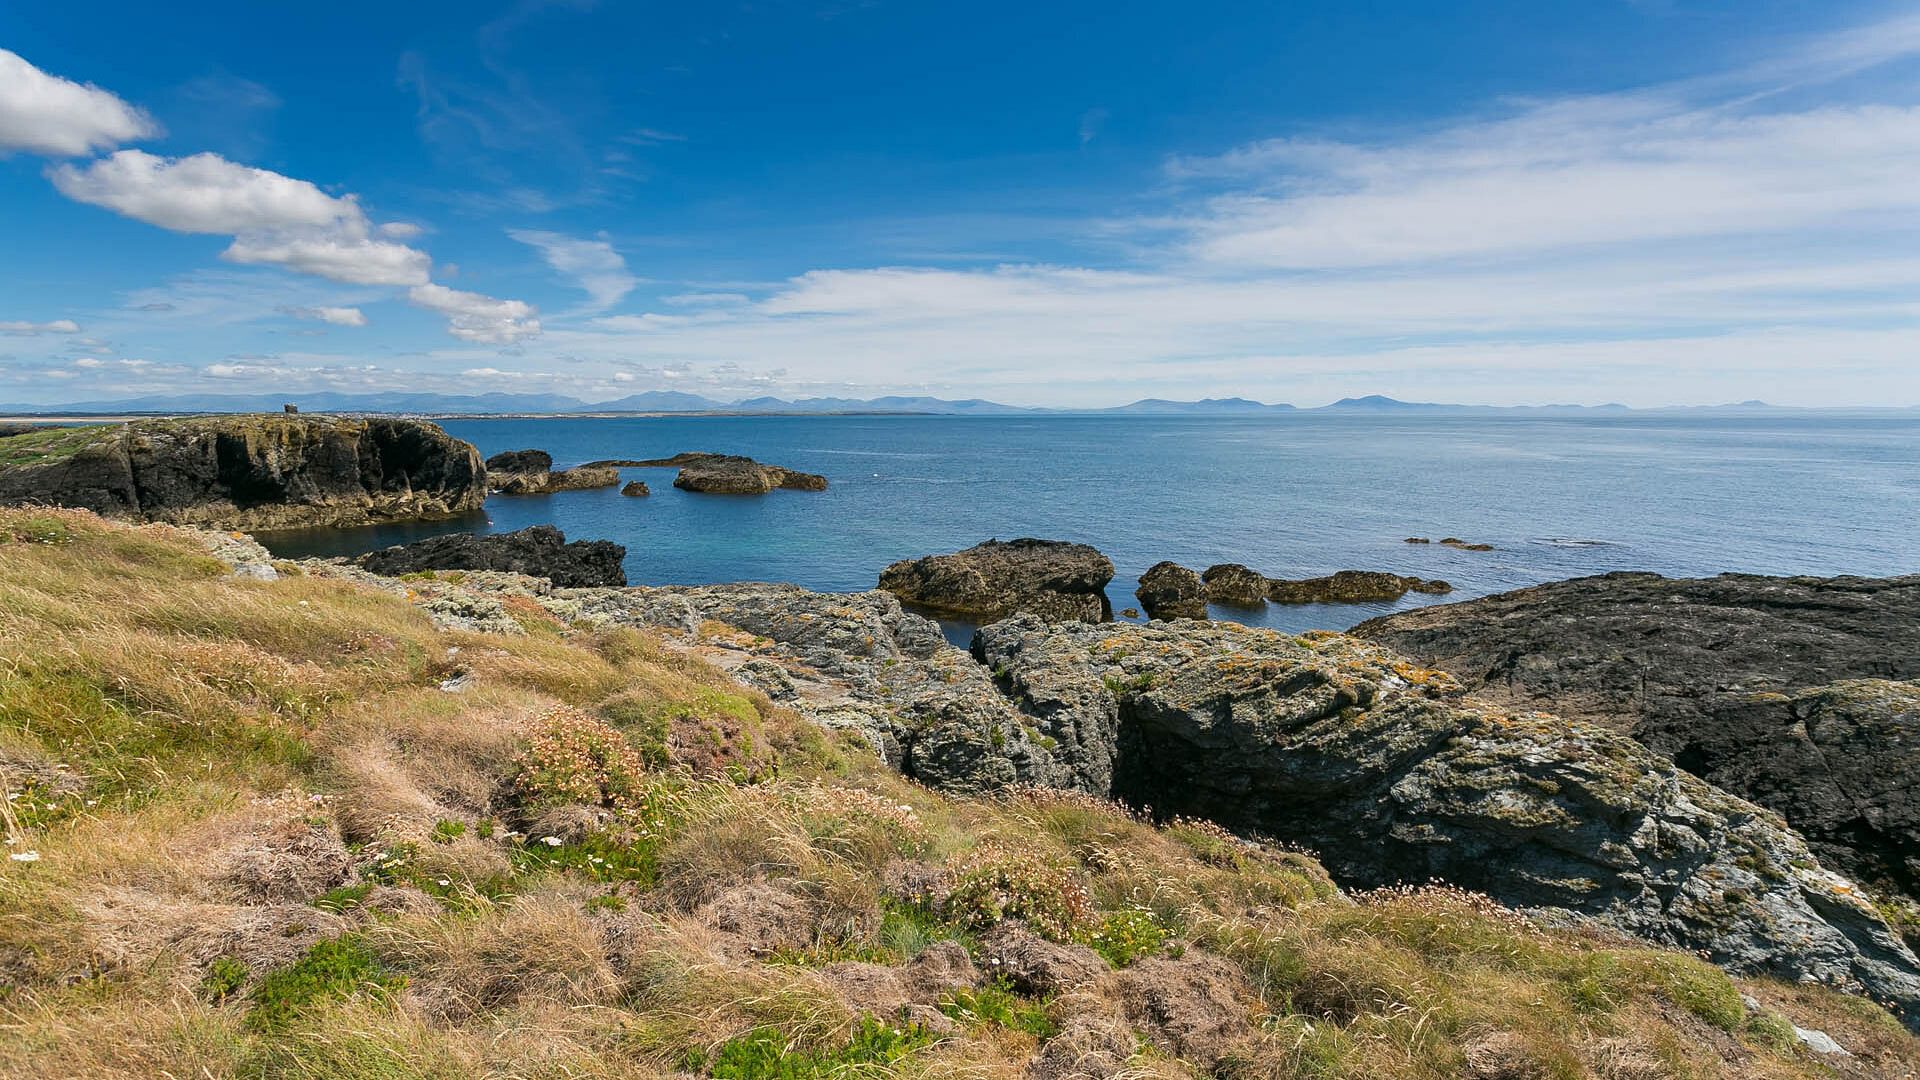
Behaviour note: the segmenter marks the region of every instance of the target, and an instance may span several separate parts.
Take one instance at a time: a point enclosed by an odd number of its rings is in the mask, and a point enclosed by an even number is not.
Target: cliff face
[[[241,415],[139,421],[131,424],[41,432],[0,440],[0,505],[51,504],[89,509],[105,515],[151,521],[248,529],[338,526],[445,516],[479,508],[485,493],[485,472],[476,450],[430,423],[396,418],[357,419],[319,416]]]

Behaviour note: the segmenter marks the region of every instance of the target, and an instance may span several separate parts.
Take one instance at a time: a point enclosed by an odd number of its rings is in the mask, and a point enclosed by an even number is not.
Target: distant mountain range
[[[1345,398],[1325,406],[1303,409],[1290,404],[1268,404],[1237,397],[1185,401],[1149,399],[1104,409],[1058,409],[1012,406],[979,399],[952,400],[933,397],[888,396],[869,399],[818,397],[790,400],[766,396],[727,402],[678,391],[648,391],[609,401],[589,402],[563,395],[498,393],[463,395],[394,392],[367,394],[323,393],[304,395],[193,395],[149,396],[61,405],[0,405],[0,411],[13,414],[62,416],[279,411],[288,402],[310,412],[353,412],[443,415],[592,414],[696,414],[809,415],[849,414],[1243,416],[1307,413],[1381,414],[1386,415],[1436,414],[1561,415],[1598,416],[1635,412],[1757,412],[1783,409],[1757,400],[1716,406],[1679,406],[1640,411],[1621,404],[1597,405],[1495,406],[1408,402],[1379,395]]]

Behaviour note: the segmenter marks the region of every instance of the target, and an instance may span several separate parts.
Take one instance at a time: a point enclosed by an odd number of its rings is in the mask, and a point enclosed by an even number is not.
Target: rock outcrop
[[[543,450],[527,449],[498,453],[487,459],[486,464],[489,485],[496,493],[511,495],[541,494],[615,486],[621,481],[615,468],[589,465],[553,471],[551,455]]]
[[[1453,589],[1448,582],[1380,572],[1346,570],[1324,577],[1296,580],[1268,579],[1267,599],[1272,602],[1290,604],[1379,602],[1397,600],[1410,591],[1431,594],[1445,594]]]
[[[1109,793],[1161,815],[1185,814],[1307,845],[1347,885],[1379,886],[1441,880],[1488,894],[1510,906],[1568,911],[1662,944],[1703,951],[1733,970],[1814,979],[1895,1001],[1910,1022],[1920,1021],[1920,964],[1849,881],[1820,868],[1811,850],[1780,818],[1678,769],[1666,758],[1606,727],[1474,702],[1450,678],[1343,635],[1289,636],[1214,622],[1091,628],[1018,617],[981,629],[973,650],[1041,731],[1103,729],[1115,733]]]
[[[1104,589],[1115,573],[1112,561],[1091,546],[1066,542],[1024,538],[1005,542],[990,540],[957,553],[897,561],[884,569],[879,578],[879,588],[926,610],[986,622],[1022,611],[1053,621],[1110,622],[1113,613]]]
[[[1209,568],[1202,576],[1207,601],[1230,606],[1258,607],[1268,602],[1287,604],[1380,602],[1397,600],[1411,591],[1441,595],[1452,590],[1448,582],[1379,572],[1345,570],[1323,577],[1293,580],[1270,578],[1241,564],[1218,564]]]
[[[1831,865],[1920,898],[1920,796],[1911,779],[1920,773],[1920,713],[1912,680],[1920,679],[1920,576],[1885,579],[1729,576],[1676,581],[1645,573],[1618,573],[1544,585],[1462,603],[1402,613],[1363,623],[1353,632],[1459,676],[1476,695],[1524,707],[1543,707],[1624,730],[1697,775],[1781,813]]]
[[[1170,561],[1163,561],[1150,568],[1140,577],[1135,594],[1149,619],[1195,618],[1204,620],[1207,616],[1207,602],[1205,584],[1198,572]]]
[[[621,495],[632,497],[645,497],[650,495],[650,488],[642,481],[628,481],[621,489]]]
[[[430,423],[406,419],[269,414],[192,417],[31,432],[0,440],[0,505],[44,503],[89,509],[104,515],[140,520],[258,530],[320,526],[345,526],[450,516],[479,508],[483,500],[485,471],[476,450]]]
[[[562,531],[550,525],[540,525],[510,533],[478,535],[469,533],[455,533],[372,552],[356,560],[359,566],[385,577],[430,570],[501,571],[545,578],[562,587],[621,586],[627,584],[622,564],[626,548],[606,540],[567,542]]]
[[[778,489],[823,491],[829,484],[824,476],[761,463],[744,456],[704,452],[683,452],[667,458],[645,459],[607,459],[590,463],[588,467],[674,467],[680,470],[673,483],[676,488],[695,492],[721,494],[762,494]]]

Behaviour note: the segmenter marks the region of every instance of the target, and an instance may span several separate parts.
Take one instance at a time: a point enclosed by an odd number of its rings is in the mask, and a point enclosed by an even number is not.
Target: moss
[[[822,1048],[808,1048],[781,1030],[767,1025],[721,1044],[712,1054],[696,1053],[688,1055],[682,1065],[720,1080],[807,1080],[867,1072],[899,1061],[932,1042],[931,1036],[919,1026],[895,1027],[867,1016],[859,1022],[843,1044]]]
[[[359,937],[348,935],[319,942],[297,961],[264,977],[251,993],[247,1025],[252,1030],[266,1032],[285,1031],[314,1007],[359,993],[382,999],[405,981],[387,969]]]

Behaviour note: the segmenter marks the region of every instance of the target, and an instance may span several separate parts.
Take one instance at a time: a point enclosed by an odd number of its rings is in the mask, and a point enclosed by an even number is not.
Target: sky
[[[554,393],[595,401],[656,389],[718,397],[925,394],[1066,407],[1233,395],[1312,406],[1353,394],[1468,403],[1920,405],[1920,4],[1830,0],[1473,0],[1322,3],[830,0],[636,4],[586,0],[172,5],[70,2],[0,6],[0,405],[57,404],[149,395],[408,391]]]

